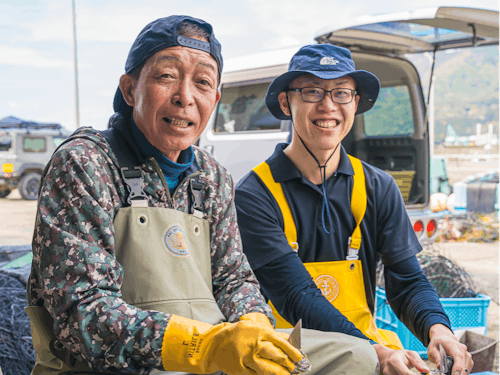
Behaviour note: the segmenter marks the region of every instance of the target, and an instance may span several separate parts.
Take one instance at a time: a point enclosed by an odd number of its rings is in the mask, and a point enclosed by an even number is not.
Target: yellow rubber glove
[[[241,317],[238,323],[223,323],[212,325],[175,315],[171,316],[164,335],[162,347],[162,361],[164,369],[168,371],[178,371],[198,373],[212,373],[219,370],[231,375],[244,374],[262,374],[289,375],[295,368],[294,362],[299,362],[302,358],[302,354],[274,331],[266,315],[258,313],[250,313]]]

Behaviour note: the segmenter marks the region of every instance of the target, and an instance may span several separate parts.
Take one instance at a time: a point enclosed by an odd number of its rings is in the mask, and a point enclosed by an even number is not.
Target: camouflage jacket
[[[117,370],[121,373],[145,374],[154,368],[162,369],[161,360],[162,340],[170,315],[150,310],[142,310],[126,303],[121,298],[120,289],[124,269],[115,259],[113,219],[126,199],[125,188],[119,170],[116,156],[102,135],[91,128],[81,128],[73,134],[84,134],[86,138],[74,138],[56,151],[46,169],[41,187],[33,241],[33,261],[30,282],[31,289],[30,304],[45,307],[54,319],[54,334],[80,360],[97,370]],[[202,194],[204,210],[208,215],[211,243],[211,264],[214,296],[220,309],[229,322],[237,321],[241,315],[251,312],[262,312],[272,318],[271,310],[259,292],[259,285],[243,253],[234,204],[234,189],[231,175],[203,150],[193,147],[196,162],[201,171],[200,178],[204,185]],[[150,206],[172,208],[188,213],[188,180],[182,183],[171,198],[153,161],[149,159],[141,165],[145,174],[144,190],[150,197]],[[121,116],[113,116],[110,121],[116,126],[127,127],[126,123]]]

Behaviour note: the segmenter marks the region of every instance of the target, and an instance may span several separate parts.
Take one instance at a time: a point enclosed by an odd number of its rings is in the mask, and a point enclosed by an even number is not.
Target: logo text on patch
[[[167,251],[173,256],[185,258],[190,256],[189,252],[186,245],[184,232],[182,228],[179,224],[172,224],[166,228],[163,237],[163,243]]]
[[[340,62],[339,61],[332,57],[323,57],[320,61],[320,65],[335,65]]]

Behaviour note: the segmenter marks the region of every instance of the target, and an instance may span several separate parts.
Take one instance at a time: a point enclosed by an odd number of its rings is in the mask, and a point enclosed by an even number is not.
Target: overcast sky
[[[216,36],[222,44],[222,51],[224,59],[270,50],[312,43],[316,32],[326,26],[333,26],[350,18],[371,14],[393,13],[443,5],[470,6],[471,0],[444,0],[439,2],[431,0],[408,1],[394,0],[363,1],[359,0],[340,1],[330,0],[289,0],[285,1],[263,0],[144,0],[138,1],[116,0],[76,0],[76,9],[80,102],[80,125],[104,129],[112,112],[112,100],[130,47],[140,30],[152,20],[174,14],[185,14],[204,19],[213,25]],[[74,88],[72,9],[71,0],[0,0],[0,118],[12,115],[23,119],[59,123],[72,131],[76,127]],[[475,7],[498,10],[498,2],[494,0],[475,0]]]

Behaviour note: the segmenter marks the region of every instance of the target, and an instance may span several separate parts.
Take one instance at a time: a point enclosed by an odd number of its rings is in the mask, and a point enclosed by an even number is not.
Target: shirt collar
[[[340,156],[340,160],[339,165],[336,172],[351,176],[354,175],[354,171],[351,163],[347,153],[343,145],[341,145]]]
[[[278,143],[272,156],[268,159],[266,161],[270,167],[274,180],[279,183],[296,178],[301,178],[302,174],[292,162],[284,153],[283,151],[288,145],[288,143]],[[340,155],[340,161],[336,172],[350,176],[354,175],[353,167],[343,146],[341,144]]]

